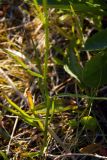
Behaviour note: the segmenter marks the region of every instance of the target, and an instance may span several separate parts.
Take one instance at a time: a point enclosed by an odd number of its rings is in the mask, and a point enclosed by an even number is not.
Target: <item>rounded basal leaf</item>
[[[83,49],[84,50],[92,51],[97,50],[99,50],[107,48],[107,29],[105,29],[101,31],[96,33],[96,34],[89,38],[87,40]]]
[[[92,130],[95,130],[97,127],[97,122],[95,118],[91,116],[87,116],[83,117],[80,121],[82,126],[83,125],[86,129]]]
[[[107,84],[107,52],[102,52],[104,53],[100,53],[94,56],[94,58],[93,56],[91,60],[87,62],[83,70],[82,81],[86,88],[87,87],[96,88],[103,85]]]

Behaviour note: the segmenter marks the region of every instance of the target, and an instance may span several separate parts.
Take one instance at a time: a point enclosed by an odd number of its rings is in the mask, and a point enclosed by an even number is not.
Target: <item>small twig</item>
[[[26,23],[13,27],[5,29],[0,30],[0,34],[7,31],[10,31],[22,28],[26,28],[26,27],[35,25],[35,21],[31,22],[31,21],[27,23]],[[36,32],[36,35],[40,29],[43,25],[42,23],[40,26],[39,24],[39,28],[38,26],[35,32]]]
[[[9,141],[6,153],[9,154],[9,153],[11,142],[13,138],[14,133],[18,122],[18,116],[16,116],[16,118],[13,128],[10,139],[10,141]]]
[[[17,118],[17,116],[7,115],[5,115],[5,117],[12,118]]]
[[[18,134],[13,137],[14,140],[18,139],[22,139],[20,137],[24,135],[29,133],[29,131],[25,131],[27,130],[23,131],[23,132]],[[30,137],[30,139],[31,139],[31,138]]]
[[[73,79],[72,78],[68,78],[67,80],[63,82],[58,85],[53,87],[51,91],[52,93],[57,92],[58,92],[64,88],[66,83],[68,83],[72,81]]]
[[[49,154],[45,155],[50,158],[53,158],[55,160],[60,160],[61,158],[70,157],[71,158],[77,156],[89,156],[101,159],[107,160],[107,157],[106,156],[102,156],[97,154],[92,154],[84,153],[86,154],[78,153],[67,153],[60,155],[55,155]]]

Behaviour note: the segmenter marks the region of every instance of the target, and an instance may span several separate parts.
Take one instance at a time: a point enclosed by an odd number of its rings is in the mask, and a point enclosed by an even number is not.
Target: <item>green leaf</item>
[[[83,49],[84,50],[92,51],[97,50],[103,49],[107,48],[107,29],[105,29],[101,31],[92,36],[93,37],[88,38]]]
[[[80,123],[87,129],[91,130],[95,130],[97,127],[97,122],[95,118],[91,116],[86,116],[84,117],[80,120]]]
[[[76,80],[80,82],[81,81],[81,77],[82,73],[81,75],[82,71],[82,68],[78,62],[77,58],[74,52],[71,48],[70,46],[67,53],[67,62],[64,66],[65,71],[71,76],[75,78]]]
[[[35,122],[39,122],[40,120],[40,118],[36,117],[32,116],[34,115],[29,115],[16,104],[8,97],[6,95],[5,97],[9,104],[11,104],[12,107],[15,108],[15,111],[17,111],[16,114],[17,116],[17,112],[20,113],[20,117],[26,122],[31,125],[35,126]],[[14,110],[12,111],[15,113]],[[11,110],[10,109],[10,111],[11,111]]]
[[[43,76],[40,74],[29,69],[26,69],[27,72],[31,75],[35,77],[42,78],[43,80]]]
[[[83,70],[83,85],[84,83],[86,87],[96,88],[105,84],[107,84],[107,52],[101,52],[103,53],[99,53],[93,57],[92,58],[92,59],[87,62]]]
[[[69,126],[71,126],[73,128],[77,128],[79,123],[78,122],[77,120],[73,119],[74,120],[69,120]]]
[[[50,0],[47,0],[47,4],[49,8],[53,8],[64,9],[70,9],[70,5],[72,4],[72,6],[74,9],[76,11],[80,13],[90,13],[92,15],[93,13],[97,15],[106,14],[106,13],[103,9],[101,5],[100,3],[99,5],[99,1],[97,4],[91,3],[86,1],[86,2],[75,1],[71,0],[52,0],[54,1]],[[43,1],[41,0],[37,0],[38,4],[41,5],[43,4]]]

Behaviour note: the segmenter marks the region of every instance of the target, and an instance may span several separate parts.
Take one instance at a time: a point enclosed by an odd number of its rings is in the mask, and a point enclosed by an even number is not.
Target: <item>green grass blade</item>
[[[76,97],[81,98],[87,99],[98,100],[107,100],[107,97],[97,97],[85,95],[79,94],[65,93],[61,93],[63,94],[60,94],[54,97],[69,97],[78,98]]]
[[[15,55],[11,52],[5,49],[1,49],[6,53],[9,54],[17,63],[21,65],[22,68],[26,70],[29,74],[35,77],[42,78],[44,77],[39,73],[33,71],[29,69],[29,66],[24,63],[21,59],[20,57],[19,59],[19,57]]]

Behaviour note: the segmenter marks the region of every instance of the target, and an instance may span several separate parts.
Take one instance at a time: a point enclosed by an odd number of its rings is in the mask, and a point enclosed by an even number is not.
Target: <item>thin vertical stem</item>
[[[45,50],[46,48],[45,52],[44,65],[45,63],[44,68],[44,82],[45,96],[45,102],[47,109],[45,123],[45,128],[44,137],[45,135],[44,142],[44,147],[46,146],[47,140],[48,125],[49,110],[50,106],[50,102],[48,90],[47,78],[48,70],[48,62],[49,48],[49,30],[48,15],[47,0],[43,0],[44,13],[45,19],[44,23],[45,31]]]
[[[47,87],[47,80],[48,66],[48,61],[49,47],[49,32],[48,27],[49,29],[48,16],[47,2],[47,0],[43,0],[44,11],[45,19],[44,25],[45,29],[45,49],[46,49],[45,53],[45,57],[44,62],[45,62],[44,71],[44,80],[45,90]]]

